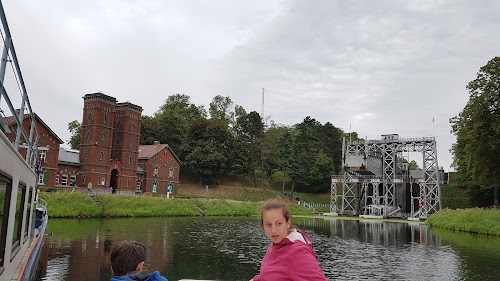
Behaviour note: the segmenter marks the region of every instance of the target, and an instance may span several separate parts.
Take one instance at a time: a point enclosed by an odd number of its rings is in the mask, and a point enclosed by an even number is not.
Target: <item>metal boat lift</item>
[[[434,137],[411,138],[404,139],[395,134],[383,135],[381,140],[354,141],[346,143],[344,137],[342,154],[344,175],[331,177],[331,197],[330,210],[331,214],[352,215],[359,215],[365,217],[381,218],[394,217],[404,217],[415,220],[425,219],[442,208],[440,188],[440,174],[437,157],[436,141]],[[417,152],[422,154],[421,170],[409,170],[408,159],[404,158],[403,152]]]

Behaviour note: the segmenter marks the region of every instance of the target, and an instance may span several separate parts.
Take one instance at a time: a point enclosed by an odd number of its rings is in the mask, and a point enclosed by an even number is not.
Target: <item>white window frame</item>
[[[39,161],[43,163],[46,162],[47,150],[39,150]]]
[[[61,177],[61,185],[64,186],[68,186],[68,174],[63,173]]]
[[[169,171],[169,178],[173,178],[173,173],[174,169],[172,168],[170,168]]]
[[[156,166],[154,167],[153,176],[158,176],[158,167]]]
[[[38,176],[38,184],[40,185],[44,185],[44,173],[45,172],[41,171]]]
[[[158,193],[157,188],[158,183],[156,182],[153,183],[153,188],[152,192],[154,193]]]

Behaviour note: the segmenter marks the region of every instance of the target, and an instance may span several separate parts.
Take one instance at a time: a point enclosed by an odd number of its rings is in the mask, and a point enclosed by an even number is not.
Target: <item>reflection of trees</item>
[[[432,228],[432,232],[442,241],[443,246],[448,246],[452,247],[460,258],[461,262],[460,268],[463,276],[467,276],[467,279],[472,280],[486,280],[491,279],[491,276],[500,276],[500,238],[498,237],[486,235],[457,232],[441,229]]]
[[[155,228],[150,224],[151,220],[145,219],[118,219],[114,220],[50,220],[49,231],[53,231],[54,237],[46,237],[41,260],[43,273],[47,276],[56,272],[69,272],[72,279],[77,276],[82,280],[108,280],[112,278],[110,258],[110,250],[113,243],[122,240],[137,240],[143,242],[149,250],[145,266],[145,270],[151,271],[164,269],[168,263],[172,263],[173,253],[173,244],[172,233],[167,220],[154,220]],[[61,268],[56,269],[51,267],[57,265]],[[56,280],[64,280],[62,275]]]

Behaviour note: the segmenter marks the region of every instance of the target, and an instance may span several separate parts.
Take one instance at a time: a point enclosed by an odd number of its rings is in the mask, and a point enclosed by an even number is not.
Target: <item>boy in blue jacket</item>
[[[129,281],[133,280],[142,281],[169,281],[164,277],[157,271],[153,272],[152,274],[142,271],[146,255],[146,248],[142,243],[135,241],[121,241],[114,244],[111,250],[111,263],[114,276],[110,281]]]

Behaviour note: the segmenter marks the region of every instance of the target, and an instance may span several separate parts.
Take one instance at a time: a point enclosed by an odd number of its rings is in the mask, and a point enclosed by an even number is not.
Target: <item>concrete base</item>
[[[375,219],[381,219],[385,218],[383,216],[367,215],[359,215],[360,218],[364,218]]]
[[[416,217],[408,217],[407,220],[412,221],[420,221],[420,218]]]
[[[335,212],[331,213],[323,213],[323,215],[328,216],[337,216],[339,215]]]

